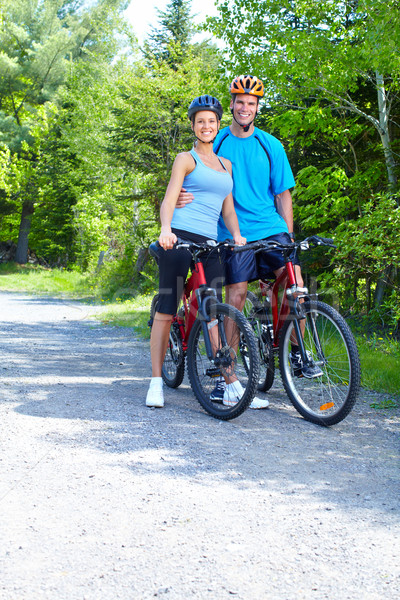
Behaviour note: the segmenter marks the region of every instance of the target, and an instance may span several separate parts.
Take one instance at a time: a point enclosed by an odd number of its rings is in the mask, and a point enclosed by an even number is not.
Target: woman
[[[178,237],[187,241],[202,242],[210,239],[217,240],[217,224],[221,211],[224,221],[236,244],[245,244],[246,240],[241,236],[237,217],[234,208],[232,193],[232,166],[230,162],[217,156],[213,151],[213,142],[218,132],[223,108],[217,99],[208,95],[203,95],[193,100],[188,109],[188,115],[196,140],[192,151],[178,154],[174,162],[170,179],[160,210],[161,232],[158,240],[160,245],[165,250],[159,258],[159,300],[152,327],[150,344],[152,365],[152,377],[146,399],[146,405],[152,407],[164,407],[163,386],[161,372],[168,344],[170,327],[173,316],[176,312],[191,261],[191,254],[183,249],[175,250],[173,247]],[[223,268],[217,253],[210,253],[205,266],[205,273],[208,285],[217,289],[217,293],[221,299],[223,275]],[[183,211],[175,210],[176,203],[182,186],[193,193],[194,199]]]

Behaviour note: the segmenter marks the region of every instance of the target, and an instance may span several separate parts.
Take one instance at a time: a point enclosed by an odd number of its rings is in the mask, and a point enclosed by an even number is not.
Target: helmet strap
[[[206,142],[202,140],[197,136],[194,133],[195,138],[202,143],[206,144],[207,143],[213,144],[219,132],[219,125],[217,129],[217,134],[212,140],[206,141]],[[194,132],[192,128],[193,134]]]
[[[216,137],[213,139],[205,142],[205,141],[200,139],[199,137],[195,135],[196,139],[202,143],[204,144],[208,143],[213,144],[216,138]]]
[[[231,112],[232,116],[235,121],[239,126],[243,128],[244,132],[248,132],[248,131],[250,127],[254,122],[255,119],[254,119],[249,123],[247,125],[243,125],[237,121],[236,117],[235,119],[233,108],[232,107]]]

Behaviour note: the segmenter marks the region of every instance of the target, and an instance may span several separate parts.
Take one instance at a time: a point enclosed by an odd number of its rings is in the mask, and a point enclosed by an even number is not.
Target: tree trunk
[[[23,203],[22,211],[19,232],[17,247],[16,252],[15,261],[20,264],[26,264],[28,257],[28,238],[30,230],[31,223],[31,219],[34,211],[34,205],[32,201],[27,201]]]
[[[366,288],[366,299],[367,307],[366,305],[367,311],[367,313],[368,315],[371,309],[371,292],[370,279],[367,275],[365,284]]]
[[[384,271],[382,275],[377,282],[375,291],[374,296],[374,304],[375,308],[379,308],[383,302],[386,289],[388,289],[391,279],[392,268],[390,264]]]
[[[383,75],[376,71],[376,78],[378,98],[379,115],[380,135],[383,147],[387,171],[388,177],[389,188],[392,192],[396,192],[397,186],[396,165],[391,144],[389,129],[389,112]],[[390,272],[390,266],[386,271],[384,277],[380,278],[377,282],[374,298],[374,305],[378,309],[382,304],[385,293],[388,286],[387,280],[387,276]]]
[[[376,72],[376,78],[378,98],[379,115],[380,135],[383,147],[388,177],[389,186],[392,191],[396,190],[397,186],[397,180],[395,168],[395,161],[391,144],[389,130],[389,111],[386,92],[384,84],[384,78],[380,73]]]
[[[139,251],[135,266],[135,273],[140,274],[143,270],[148,260],[149,256],[149,252],[148,248],[140,248]]]

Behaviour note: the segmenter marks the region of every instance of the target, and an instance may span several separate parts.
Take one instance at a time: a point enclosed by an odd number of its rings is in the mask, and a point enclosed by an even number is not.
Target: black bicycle
[[[186,280],[182,297],[182,302],[172,321],[167,352],[162,369],[162,378],[166,385],[175,389],[183,382],[186,357],[188,376],[193,391],[201,406],[213,417],[224,420],[230,420],[242,414],[254,397],[259,378],[259,364],[257,342],[252,329],[243,314],[232,306],[218,302],[215,289],[207,286],[203,264],[210,252],[217,251],[226,246],[231,246],[233,242],[220,242],[196,243],[178,240],[174,248],[185,248],[191,252],[193,258],[191,274]],[[210,398],[218,380],[222,376],[227,384],[238,381],[242,391],[240,397],[233,402],[228,399],[219,402]],[[157,309],[158,293],[152,300],[149,325],[151,326]],[[163,251],[157,242],[150,245],[150,252],[157,261],[159,252]]]
[[[273,386],[275,371],[275,356],[279,355],[279,367],[284,388],[294,407],[305,419],[318,424],[330,426],[342,421],[351,411],[356,401],[360,386],[360,362],[357,348],[352,332],[343,318],[332,306],[318,300],[318,294],[309,294],[307,288],[300,288],[297,284],[293,262],[293,252],[304,251],[316,246],[335,247],[332,240],[314,235],[302,241],[285,244],[269,241],[257,241],[237,249],[237,251],[252,249],[256,252],[282,250],[286,267],[276,279],[264,279],[259,281],[259,294],[248,291],[243,312],[249,321],[258,340],[258,348],[261,365],[258,389],[265,392]],[[298,349],[296,356],[292,351],[292,344]]]

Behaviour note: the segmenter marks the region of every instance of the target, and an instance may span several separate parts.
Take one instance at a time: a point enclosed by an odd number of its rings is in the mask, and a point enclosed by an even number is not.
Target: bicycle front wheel
[[[257,339],[260,361],[260,374],[258,386],[258,390],[265,392],[269,390],[273,385],[275,373],[275,359],[273,349],[273,345],[268,327],[268,315],[263,305],[252,291],[248,291],[243,311],[244,314],[252,328]]]
[[[305,301],[303,307],[305,316],[304,345],[308,357],[321,371],[322,375],[310,379],[303,376],[299,369],[294,370],[290,362],[291,340],[296,338],[293,320],[289,317],[282,328],[279,346],[279,361],[283,385],[294,407],[304,418],[314,423],[327,426],[339,423],[350,413],[356,401],[360,385],[360,364],[357,347],[350,329],[344,319],[335,309],[320,301]]]
[[[185,364],[185,360],[180,331],[178,326],[175,321],[173,321],[170,330],[168,347],[162,367],[162,378],[166,385],[171,388],[177,388],[182,383],[184,376]],[[151,321],[153,320],[157,309],[158,295],[157,293],[152,300],[151,309]]]
[[[192,389],[201,406],[213,417],[223,420],[230,420],[242,414],[252,401],[257,388],[259,373],[259,360],[256,340],[249,324],[241,312],[229,305],[218,303],[209,307],[211,320],[207,325],[206,335],[210,341],[213,353],[212,360],[207,356],[204,332],[200,317],[195,322],[189,337],[187,355],[188,374]],[[234,381],[240,392],[237,398],[215,398],[213,394],[217,381],[223,379],[229,383]]]

